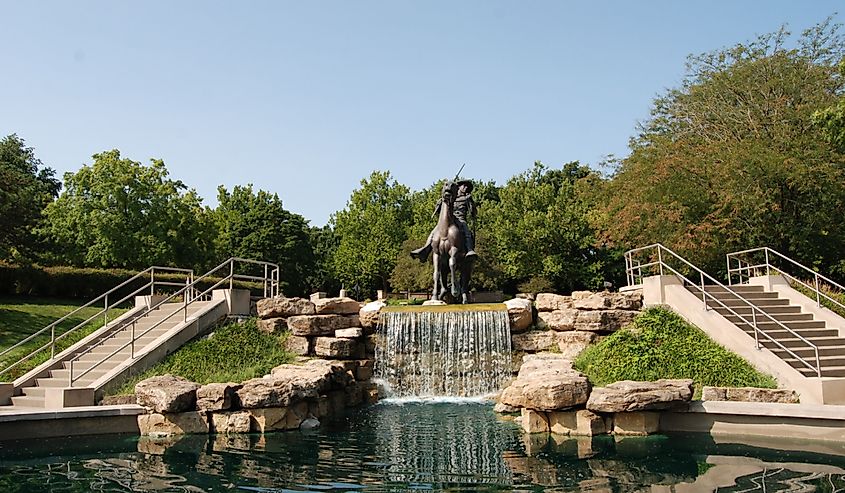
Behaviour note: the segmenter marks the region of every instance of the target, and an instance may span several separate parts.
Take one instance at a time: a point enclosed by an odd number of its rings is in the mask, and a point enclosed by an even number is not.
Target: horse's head
[[[441,196],[442,200],[448,204],[452,204],[457,193],[458,186],[455,182],[451,181],[447,181],[443,184]]]

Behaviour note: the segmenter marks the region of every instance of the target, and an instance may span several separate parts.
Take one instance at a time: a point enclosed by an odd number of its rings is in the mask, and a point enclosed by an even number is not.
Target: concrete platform
[[[11,406],[7,409],[0,408],[0,440],[17,440],[24,439],[126,433],[139,434],[137,416],[146,412],[143,407],[136,405],[116,405],[114,406],[86,406],[61,409],[25,408],[18,406]]]

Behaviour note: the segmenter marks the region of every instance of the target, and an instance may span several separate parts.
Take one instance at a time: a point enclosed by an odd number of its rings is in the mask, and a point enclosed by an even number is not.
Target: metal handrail
[[[845,287],[823,275],[768,247],[761,247],[726,254],[728,273],[728,283],[732,284],[734,272],[739,276],[739,282],[742,283],[744,271],[746,277],[750,278],[750,271],[766,269],[766,275],[770,275],[773,270],[793,282],[797,283],[814,292],[817,304],[820,308],[822,297],[845,311],[845,305],[822,291],[819,287],[822,281],[842,292],[845,292]],[[770,262],[771,254],[812,275],[814,280],[813,286],[796,277],[786,272],[782,268],[776,267]],[[752,264],[748,261],[744,267],[742,257],[762,251],[765,255],[763,264]],[[731,260],[737,261],[737,268],[731,268]]]
[[[816,372],[817,376],[821,377],[821,367],[818,346],[814,344],[746,299],[734,290],[720,282],[673,251],[658,243],[631,250],[625,253],[627,277],[630,285],[635,285],[637,277],[642,278],[642,269],[657,266],[661,276],[666,269],[683,281],[701,291],[704,308],[708,309],[708,298],[735,316],[754,329],[755,345],[757,349],[761,348],[759,337],[761,335],[788,353],[801,363]],[[767,333],[764,329],[760,328],[758,322],[758,312],[765,318],[791,334],[814,350],[815,356],[815,366],[804,358],[799,356]],[[751,320],[740,314],[705,290],[705,278],[715,285],[723,289],[748,306],[751,310]],[[664,261],[664,252],[670,255],[699,274],[700,284],[692,281]],[[635,265],[633,254],[647,250],[657,250],[658,261],[642,263],[637,260]]]
[[[49,324],[38,331],[28,336],[0,353],[0,358],[50,330],[51,338],[49,342],[16,361],[10,365],[0,370],[0,375],[5,374],[49,347],[51,352],[50,359],[55,358],[56,343],[100,316],[104,317],[104,326],[108,324],[108,311],[149,288],[150,294],[154,293],[156,286],[170,286],[183,284],[164,281],[155,281],[155,272],[171,272],[187,274],[188,279],[193,278],[193,270],[187,269],[157,266],[151,266],[126,280],[88,302]],[[101,301],[105,304],[103,308],[93,315],[71,328],[56,336],[56,328],[59,324],[80,311]],[[150,281],[116,302],[109,302],[109,296],[118,290],[139,279],[144,278],[149,274]]]
[[[74,377],[74,364],[83,356],[93,350],[97,346],[91,346],[74,356],[69,362],[69,386],[83,377],[124,349],[130,346],[130,358],[135,359],[135,342],[159,326],[179,312],[183,312],[183,322],[187,322],[187,308],[192,304],[227,281],[231,290],[235,280],[264,280],[264,295],[276,296],[279,292],[279,276],[280,270],[278,265],[268,262],[232,257],[199,277],[192,280],[182,288],[156,303],[148,306],[144,314],[131,321],[131,336],[130,340],[107,355],[91,365]],[[180,296],[184,302],[182,308],[169,314],[139,334],[135,333],[136,322],[143,316]],[[248,263],[265,266],[265,276],[268,268],[272,267],[269,273],[269,278],[234,273],[234,266],[236,262]],[[224,267],[229,267],[229,274],[219,280],[210,287],[197,294],[196,285],[201,281],[211,276]],[[118,332],[116,331],[109,336],[106,340],[116,336]]]

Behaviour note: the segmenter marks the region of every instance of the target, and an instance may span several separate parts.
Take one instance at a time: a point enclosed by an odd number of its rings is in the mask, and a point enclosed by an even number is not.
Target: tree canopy
[[[37,238],[31,233],[40,220],[42,211],[58,194],[61,188],[60,182],[54,178],[55,172],[50,167],[44,167],[41,161],[35,157],[33,148],[26,146],[24,141],[14,134],[0,140],[0,259],[18,259],[30,257]]]

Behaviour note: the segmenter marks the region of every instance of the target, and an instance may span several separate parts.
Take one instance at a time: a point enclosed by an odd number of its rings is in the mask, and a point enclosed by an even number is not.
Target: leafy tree
[[[411,214],[408,188],[392,179],[389,172],[374,171],[368,179],[361,180],[361,188],[354,190],[345,209],[337,212],[331,218],[330,223],[338,240],[332,263],[336,278],[348,288],[357,288],[364,295],[372,294],[376,289],[388,290],[388,280],[396,262],[397,255],[406,236]]]
[[[828,20],[804,32],[791,47],[789,34],[784,28],[745,44],[690,57],[685,80],[680,88],[673,89],[655,100],[650,119],[642,125],[640,134],[631,142],[632,154],[622,161],[604,194],[606,206],[593,217],[603,230],[602,239],[620,247],[641,246],[658,240],[710,270],[724,269],[724,252],[766,245],[793,256],[800,261],[845,272],[845,265],[837,264],[845,234],[841,211],[845,205],[844,158],[812,117],[835,105],[845,86],[845,80],[838,75],[837,64],[845,53],[845,43],[838,33],[839,27]]]
[[[334,253],[337,247],[337,237],[331,227],[327,225],[322,227],[311,227],[309,231],[309,236],[314,256],[314,266],[307,277],[307,283],[311,292],[321,291],[329,293],[336,293],[341,287],[340,283],[333,276],[332,264]]]
[[[218,251],[225,257],[235,256],[278,263],[280,267],[280,280],[282,291],[289,295],[304,294],[307,287],[307,278],[314,265],[314,258],[309,236],[309,228],[306,220],[301,216],[286,210],[278,195],[262,190],[254,192],[251,184],[246,186],[235,186],[230,193],[224,186],[218,187],[218,206],[214,213],[219,229]]]
[[[79,266],[140,268],[154,265],[200,266],[208,263],[212,250],[213,227],[198,195],[180,181],[170,179],[164,161],[153,159],[149,166],[121,157],[117,149],[93,155],[93,165],[85,165],[75,173],[66,173],[64,178],[66,189],[56,201],[48,205],[44,211],[45,221],[39,232],[53,244],[46,260]]]
[[[592,186],[600,179],[593,171],[577,162],[568,163],[558,170],[548,168],[537,161],[533,168],[512,178],[498,191],[499,201],[490,204],[483,213],[481,230],[491,243],[490,250],[496,265],[501,271],[506,290],[513,291],[526,282],[526,287],[536,286],[551,287],[559,291],[570,291],[574,289],[600,287],[605,275],[603,258],[604,252],[594,246],[595,241],[594,232],[587,220],[587,213],[591,205],[582,189]]]
[[[61,185],[54,177],[54,170],[45,166],[35,156],[33,148],[25,146],[25,142],[16,135],[12,134],[0,140],[0,258],[9,259],[22,255],[30,257],[36,238],[31,232],[40,219],[42,211],[59,193]]]

